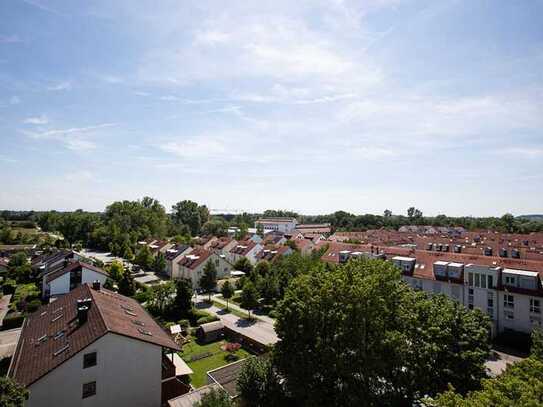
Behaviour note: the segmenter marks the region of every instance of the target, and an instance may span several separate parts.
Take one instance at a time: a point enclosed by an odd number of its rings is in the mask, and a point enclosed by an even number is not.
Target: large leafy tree
[[[27,256],[25,252],[19,252],[11,257],[8,263],[8,275],[19,283],[25,283],[29,282],[32,273],[32,269]]]
[[[176,292],[175,297],[173,303],[173,311],[177,317],[178,314],[182,317],[186,317],[190,313],[192,306],[192,301],[193,291],[192,286],[190,280],[186,279],[181,279],[176,281]]]
[[[259,295],[258,291],[253,283],[249,279],[243,286],[241,297],[241,306],[248,310],[249,320],[251,317],[251,310],[255,308],[259,305]]]
[[[488,318],[481,313],[463,309],[444,297],[430,297],[414,291],[401,281],[399,270],[389,263],[378,260],[358,260],[325,272],[321,269],[300,275],[293,280],[279,306],[276,330],[281,340],[276,346],[275,361],[298,405],[358,406],[409,405],[423,396],[445,390],[448,383],[468,388],[484,375],[484,361],[489,352],[488,343]]]
[[[119,292],[120,294],[131,297],[135,295],[136,291],[136,288],[134,280],[129,270],[125,270],[123,273],[121,278],[118,284]]]
[[[158,274],[161,274],[165,272],[166,265],[166,261],[164,255],[160,252],[156,254],[156,255],[153,262],[153,271]]]
[[[240,373],[237,380],[237,388],[245,406],[260,407],[283,406],[293,405],[292,400],[289,400],[281,383],[281,379],[269,358],[265,358],[251,357],[246,360]]]
[[[154,260],[149,248],[145,245],[140,248],[135,257],[134,262],[140,266],[144,269],[150,269],[152,265]]]
[[[201,207],[195,202],[188,200],[183,200],[172,206],[172,217],[175,223],[179,225],[185,225],[189,227],[192,236],[197,236],[200,232],[201,225],[207,221],[209,214],[205,206]],[[202,220],[203,215],[206,219]]]
[[[233,285],[232,285],[229,280],[225,281],[221,288],[221,293],[224,299],[226,300],[227,304],[227,311],[229,308],[229,301],[233,296],[235,291]]]
[[[24,407],[25,401],[28,399],[29,393],[25,388],[7,377],[0,377],[0,407]]]
[[[203,273],[200,279],[199,284],[200,287],[204,292],[209,294],[209,301],[211,301],[211,295],[212,291],[216,288],[217,284],[217,271],[214,262],[211,260],[206,263],[204,267]]]
[[[235,270],[241,271],[248,275],[253,271],[253,266],[249,260],[245,257],[241,257],[240,259],[235,262],[234,267]]]

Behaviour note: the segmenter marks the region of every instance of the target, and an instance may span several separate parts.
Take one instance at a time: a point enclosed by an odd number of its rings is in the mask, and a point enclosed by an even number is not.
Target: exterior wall
[[[30,407],[68,407],[111,406],[156,407],[161,405],[161,347],[112,333],[108,333],[40,379],[29,387],[30,395],[26,405]],[[83,370],[83,358],[84,354],[97,351],[97,365]],[[96,395],[82,399],[82,385],[96,380]]]
[[[180,278],[186,278],[191,280],[193,289],[199,288],[199,281],[203,274],[204,270],[206,264],[210,261],[214,262],[217,270],[217,279],[225,278],[230,276],[230,272],[232,267],[229,263],[217,255],[213,254],[205,261],[197,266],[195,269],[190,269],[186,267],[180,267]]]
[[[184,251],[182,252],[176,257],[171,261],[166,261],[166,273],[173,279],[178,279],[181,277],[180,272],[180,267],[178,263],[179,260],[184,256],[192,252],[193,248],[189,247]]]
[[[70,273],[66,273],[61,276],[57,278],[49,283],[49,295],[51,296],[64,294],[70,292]]]
[[[101,273],[98,273],[94,271],[83,267],[82,272],[82,284],[88,283],[91,284],[96,280],[100,281],[101,285],[105,284],[107,277],[107,276]]]
[[[295,221],[289,222],[272,222],[274,221],[266,222],[258,221],[254,223],[256,228],[259,224],[263,226],[263,229],[278,231],[283,233],[287,233],[293,231],[296,227],[296,223]]]
[[[543,306],[543,298],[539,297],[534,297],[522,294],[500,291],[498,303],[499,305],[499,316],[500,331],[509,329],[526,333],[530,333],[535,326],[541,326],[541,306]],[[531,311],[530,303],[530,299],[540,302],[540,312],[536,313]],[[505,296],[513,296],[513,307],[506,307]]]

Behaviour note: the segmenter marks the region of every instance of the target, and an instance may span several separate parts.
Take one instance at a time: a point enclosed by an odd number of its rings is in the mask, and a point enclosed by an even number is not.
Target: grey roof
[[[220,386],[216,384],[212,384],[205,386],[188,393],[172,399],[168,400],[168,407],[193,407],[193,405],[201,400],[202,396],[214,389],[219,390]]]
[[[201,328],[204,333],[207,333],[223,329],[224,327],[223,323],[220,321],[213,321],[215,322],[211,322],[204,324],[200,325],[200,330]]]

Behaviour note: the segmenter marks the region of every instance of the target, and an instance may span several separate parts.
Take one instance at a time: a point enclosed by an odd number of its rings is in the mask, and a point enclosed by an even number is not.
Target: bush
[[[7,279],[9,280],[6,280],[2,287],[3,292],[5,295],[14,294],[17,285],[15,280],[11,279]]]
[[[199,318],[196,322],[197,325],[201,325],[207,323],[217,321],[218,319],[219,318],[214,315],[210,315],[206,317]]]
[[[275,310],[271,310],[268,314],[269,317],[272,318],[276,319],[278,316],[277,311]]]
[[[32,313],[36,311],[42,304],[40,300],[38,299],[33,299],[32,301],[28,302],[26,306],[26,310],[28,313]]]
[[[151,297],[151,295],[150,291],[140,291],[135,294],[133,298],[140,303],[143,303],[149,301]]]
[[[15,313],[9,313],[5,318],[3,321],[2,330],[6,330],[21,327],[25,318],[24,314],[17,312],[13,312]]]
[[[190,325],[190,321],[187,319],[182,319],[178,321],[178,324],[183,328],[188,328]]]

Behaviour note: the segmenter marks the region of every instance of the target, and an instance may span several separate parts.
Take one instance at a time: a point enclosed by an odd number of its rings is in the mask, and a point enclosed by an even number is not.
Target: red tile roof
[[[244,256],[248,254],[256,245],[256,243],[250,240],[244,240],[246,241],[242,241],[238,242],[238,245],[234,246],[230,251],[230,253],[232,253]]]
[[[136,301],[102,288],[98,292],[86,284],[79,287],[52,303],[42,306],[25,320],[8,375],[22,385],[28,386],[67,360],[107,333],[114,333],[175,350],[181,350],[170,337]],[[77,321],[77,301],[82,299],[92,299],[87,321],[79,325]]]
[[[179,266],[185,267],[190,269],[194,269],[204,262],[213,254],[211,251],[201,248],[196,248],[191,252],[183,257],[177,262]]]

